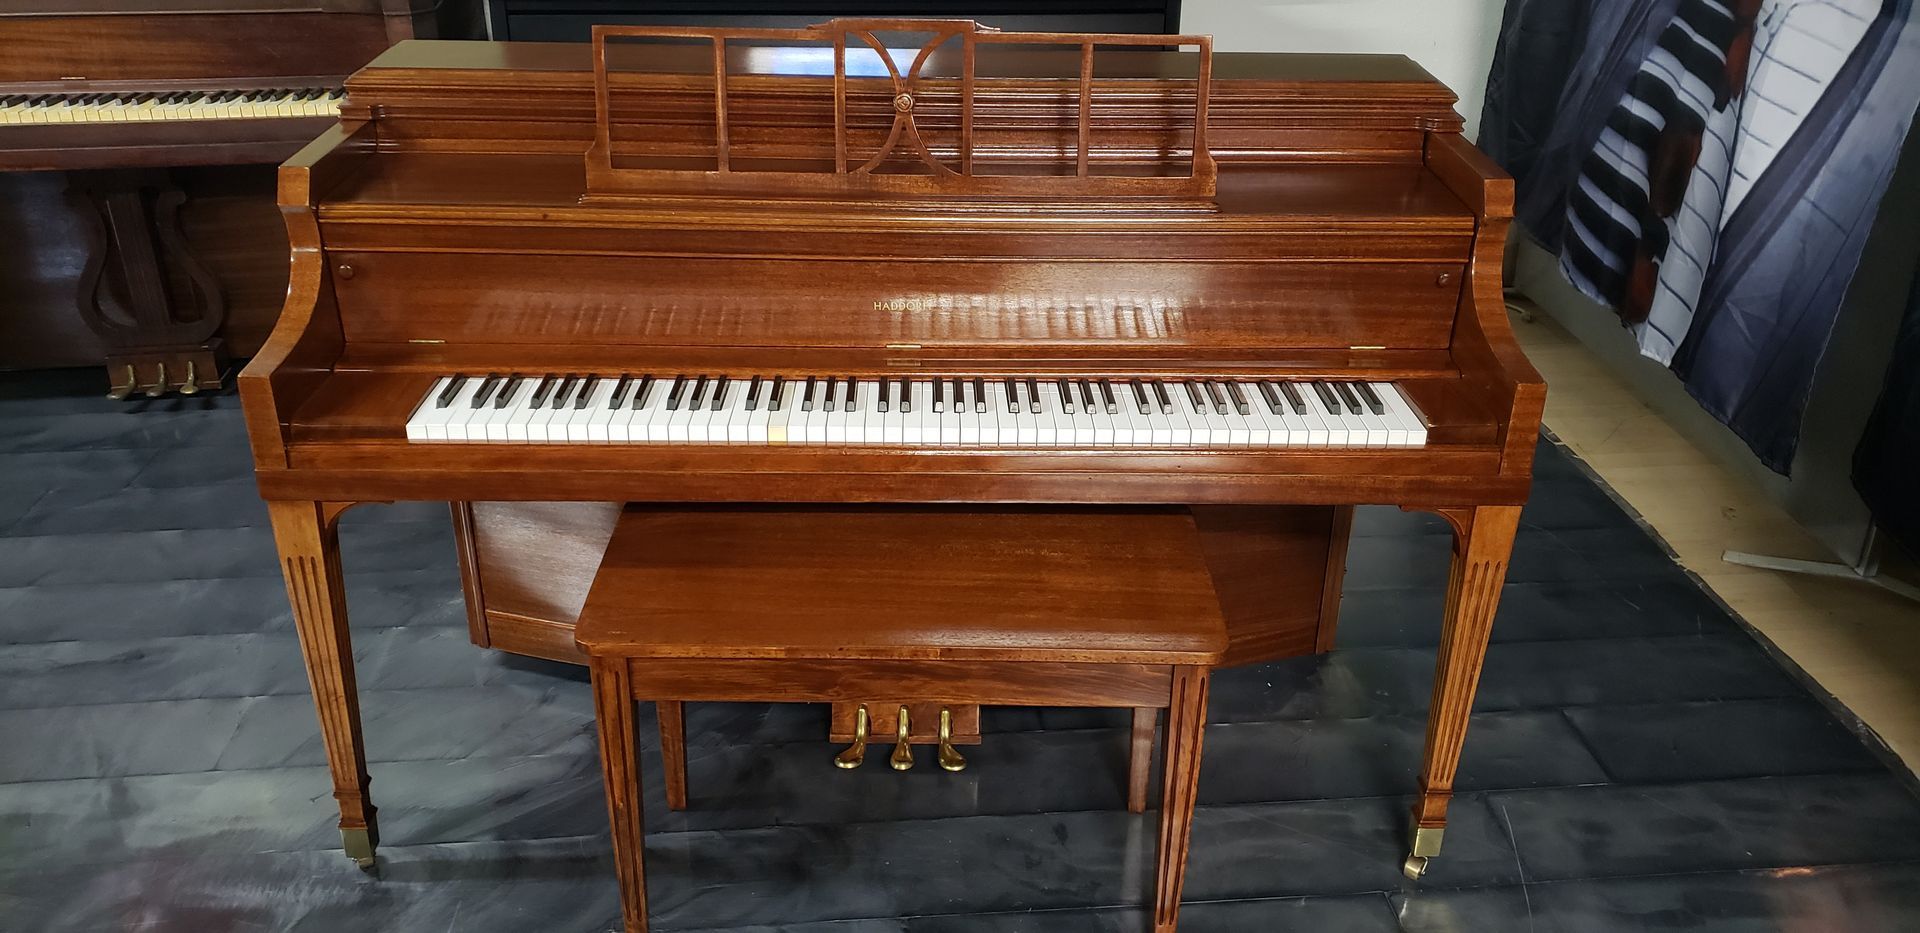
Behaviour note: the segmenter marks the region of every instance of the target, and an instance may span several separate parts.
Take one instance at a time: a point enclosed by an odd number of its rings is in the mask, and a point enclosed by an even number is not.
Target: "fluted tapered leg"
[[[372,865],[378,840],[376,810],[371,801],[355,679],[335,520],[344,506],[310,501],[269,501],[269,512],[301,649],[319,719],[340,818],[339,824],[346,853],[364,868]]]
[[[625,926],[628,933],[646,933],[647,917],[644,859],[642,798],[634,737],[635,705],[627,659],[593,658],[590,663],[604,785],[609,808],[612,844]]]
[[[1425,859],[1438,853],[1468,722],[1521,511],[1520,507],[1500,506],[1442,511],[1456,529],[1453,558],[1417,798],[1413,812],[1413,840],[1406,873],[1416,877],[1425,870]]]

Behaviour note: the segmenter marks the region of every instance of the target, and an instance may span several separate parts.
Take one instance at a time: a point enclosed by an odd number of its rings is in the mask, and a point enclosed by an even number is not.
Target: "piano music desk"
[[[624,917],[628,933],[647,930],[641,807],[633,718],[635,699],[662,701],[664,745],[677,746],[678,701],[834,702],[876,696],[928,703],[1114,707],[1135,709],[1132,784],[1143,797],[1145,752],[1156,710],[1168,709],[1154,913],[1156,931],[1175,929],[1198,776],[1209,672],[1228,647],[1225,625],[1192,515],[1180,508],[1070,510],[819,507],[628,507],[620,520],[582,612],[575,637],[589,658]],[[670,803],[684,806],[684,756],[666,748]],[[894,767],[912,766],[904,736],[894,752]],[[961,765],[952,746],[942,746],[941,767]]]

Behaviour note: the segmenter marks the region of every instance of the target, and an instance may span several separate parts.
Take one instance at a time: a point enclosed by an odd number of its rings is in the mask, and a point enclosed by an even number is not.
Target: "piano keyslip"
[[[1406,448],[1426,445],[1426,423],[1394,383],[1307,383],[1308,393],[1287,392],[1296,383],[1253,380],[1171,381],[1171,388],[1123,379],[1124,405],[1081,404],[1054,378],[896,380],[837,376],[806,379],[801,405],[773,405],[774,377],[682,377],[678,393],[631,392],[632,402],[620,404],[631,387],[651,386],[658,376],[626,372],[599,376],[574,374],[442,376],[426,390],[405,427],[412,442],[573,444],[776,445],[990,449],[1023,447],[1086,449],[1210,448]],[[1308,402],[1304,411],[1283,403],[1297,395]],[[1352,408],[1341,403],[1348,396],[1366,401]],[[880,405],[883,390],[894,397],[896,404]],[[1169,404],[1153,404],[1164,390]]]

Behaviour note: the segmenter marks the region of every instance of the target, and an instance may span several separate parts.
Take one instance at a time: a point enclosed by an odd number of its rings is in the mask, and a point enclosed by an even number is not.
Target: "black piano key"
[[[595,374],[588,374],[581,380],[574,399],[573,408],[577,410],[585,409],[589,403],[592,391],[597,387],[600,377]]]
[[[1383,401],[1370,384],[1363,382],[1357,382],[1352,384],[1371,412],[1376,416],[1385,414],[1385,406]]]
[[[849,377],[846,381],[846,389],[844,410],[849,413],[857,412],[859,389],[857,377]]]
[[[1282,414],[1283,399],[1274,388],[1272,382],[1257,382],[1258,387],[1272,414]]]
[[[616,382],[610,395],[607,407],[611,410],[617,410],[622,407],[622,403],[632,386],[633,380],[630,374],[623,373]]]
[[[784,386],[785,381],[783,377],[776,375],[773,379],[769,394],[769,401],[767,411],[772,412],[777,412],[781,409]]]
[[[465,384],[468,377],[457,373],[449,381],[435,399],[435,408],[446,408],[457,398],[460,390]]]
[[[931,411],[936,414],[944,413],[945,403],[945,387],[943,379],[935,378],[932,382],[932,392]]]
[[[1206,409],[1206,402],[1204,396],[1196,382],[1190,381],[1183,383],[1186,389],[1194,413],[1204,413]]]
[[[1361,414],[1361,403],[1357,395],[1347,382],[1338,382],[1334,384],[1334,388],[1346,405],[1349,412],[1356,415]]]
[[[1216,414],[1224,415],[1228,413],[1228,400],[1218,381],[1206,382],[1204,388],[1212,402]]]
[[[903,376],[898,382],[898,406],[901,413],[910,413],[912,409],[912,394],[910,381]]]
[[[682,374],[676,376],[667,396],[665,410],[678,411],[683,395],[688,388],[686,375]]]
[[[816,377],[808,376],[806,382],[802,402],[801,411],[806,412],[810,412],[814,410],[814,396],[816,385]]]
[[[1057,378],[1056,383],[1062,406],[1062,412],[1069,415],[1076,414],[1076,407],[1070,382],[1064,378]]]
[[[558,384],[558,377],[551,373],[542,377],[541,381],[537,384],[529,402],[529,408],[537,410],[545,405],[551,393]]]
[[[1083,411],[1092,415],[1096,410],[1096,403],[1091,381],[1083,379],[1078,382]]]
[[[1007,409],[1009,414],[1018,414],[1020,406],[1016,381],[1010,377],[1003,379],[1007,398]]]
[[[1279,387],[1281,392],[1286,399],[1296,415],[1303,415],[1307,413],[1308,407],[1305,399],[1292,382],[1280,382]]]
[[[877,380],[877,411],[881,413],[889,413],[891,409],[891,399],[890,394],[893,390],[892,384],[886,378],[882,377]]]
[[[1109,380],[1101,378],[1098,382],[1106,414],[1111,415],[1118,414],[1117,401]]]
[[[1026,381],[1029,409],[1030,414],[1041,414],[1043,410],[1042,400],[1038,391],[1036,379],[1030,377]]]
[[[1151,384],[1157,399],[1162,414],[1171,414],[1174,409],[1173,402],[1163,382],[1155,379]]]
[[[579,379],[578,375],[568,374],[560,378],[549,400],[550,407],[555,410],[562,409],[571,400],[573,391],[577,384]]]
[[[723,375],[717,378],[714,388],[709,411],[721,411],[725,399],[726,389],[730,381],[729,377]]]
[[[1249,401],[1241,385],[1236,382],[1227,382],[1226,386],[1237,413],[1242,416],[1250,415]]]
[[[760,376],[756,375],[751,378],[746,394],[744,410],[751,412],[757,410],[759,393],[762,380]]]
[[[1335,394],[1325,383],[1319,382],[1310,383],[1330,414],[1338,415],[1343,413],[1339,399]]]
[[[688,411],[696,411],[703,407],[707,390],[712,383],[710,377],[702,375],[699,376],[689,397],[687,407]]]
[[[824,383],[822,397],[822,411],[827,412],[834,412],[836,406],[835,397],[837,377],[829,376]]]
[[[503,383],[501,388],[497,394],[493,403],[494,409],[502,409],[508,406],[524,378],[517,374],[511,374]]]
[[[984,379],[976,376],[973,381],[973,400],[975,413],[985,413],[987,409],[984,388]]]
[[[486,376],[470,402],[470,407],[474,409],[482,408],[503,377],[497,373],[492,373]]]
[[[1146,415],[1151,413],[1151,402],[1144,384],[1140,379],[1132,379],[1131,385],[1139,414]]]
[[[654,386],[656,380],[649,373],[642,377],[636,390],[630,407],[634,410],[642,409],[646,406],[650,392]]]

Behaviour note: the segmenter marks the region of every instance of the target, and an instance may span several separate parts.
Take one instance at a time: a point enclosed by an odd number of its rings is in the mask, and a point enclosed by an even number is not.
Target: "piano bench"
[[[629,933],[646,930],[641,801],[634,735],[635,701],[655,700],[661,712],[672,804],[685,805],[678,704],[685,701],[860,702],[884,696],[911,710],[1016,705],[1134,709],[1132,798],[1144,798],[1144,761],[1158,710],[1167,709],[1154,923],[1159,932],[1175,927],[1196,790],[1210,670],[1227,651],[1226,627],[1191,512],[1176,508],[1075,509],[896,507],[662,507],[629,505],[618,521],[574,632],[590,666],[624,919]],[[865,755],[858,738],[835,763],[858,767]],[[901,741],[890,758],[901,770],[913,766],[911,747]],[[963,764],[950,743],[941,743],[940,764],[952,771]]]

